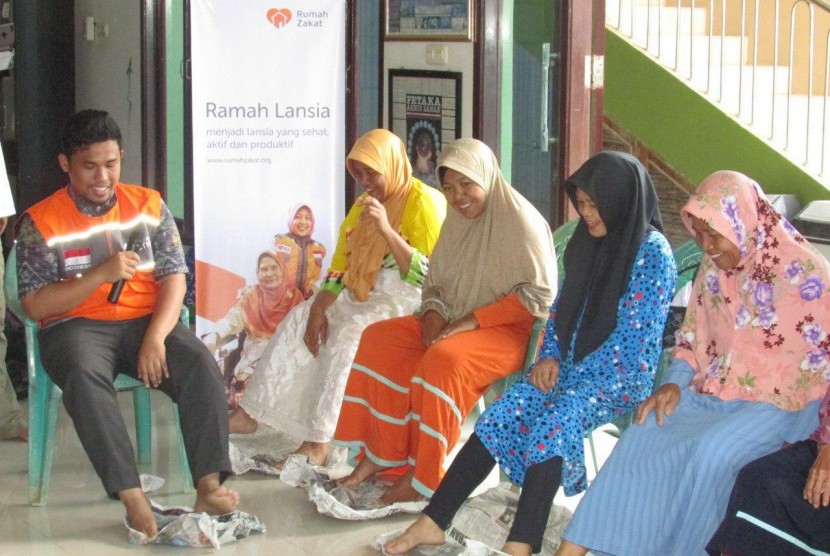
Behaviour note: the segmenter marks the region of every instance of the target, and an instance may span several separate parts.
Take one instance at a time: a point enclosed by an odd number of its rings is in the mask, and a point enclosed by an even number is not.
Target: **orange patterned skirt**
[[[422,342],[422,322],[413,316],[390,319],[371,325],[364,332],[348,379],[341,411],[333,442],[359,452],[357,458],[368,457],[377,464],[402,471],[414,467],[412,486],[424,496],[431,497],[444,474],[444,460],[459,438],[464,419],[492,383],[519,370],[522,365],[534,317],[527,312],[527,321],[483,328],[456,334],[425,348]]]

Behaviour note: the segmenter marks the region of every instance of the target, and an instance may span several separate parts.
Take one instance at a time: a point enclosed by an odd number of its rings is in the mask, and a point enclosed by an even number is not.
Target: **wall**
[[[141,54],[140,49],[141,3],[134,0],[75,0],[75,14],[74,21],[76,110],[94,108],[109,111],[121,128],[126,156],[122,163],[121,180],[128,183],[140,183],[142,162],[141,151]],[[88,16],[94,16],[97,22],[109,24],[109,37],[98,36],[91,42],[83,39],[84,19]]]
[[[182,1],[166,2],[166,84],[167,106],[167,203],[173,215],[180,218],[184,216],[184,83],[181,74],[181,64],[184,57],[184,10]]]
[[[473,115],[473,85],[474,47],[472,42],[456,42],[386,41],[384,45],[384,52],[383,93],[384,97],[383,116],[384,127],[389,127],[388,116],[388,69],[418,69],[422,70],[462,72],[462,115],[461,137],[472,137]],[[427,46],[436,44],[448,46],[448,62],[447,66],[428,65],[426,61],[426,52]]]
[[[368,131],[377,128],[379,124],[379,55],[380,51],[379,40],[379,32],[380,18],[376,0],[358,0],[357,12],[358,40],[357,66],[358,72],[357,89],[357,100],[358,104],[356,137],[359,137]]]
[[[21,212],[66,184],[66,177],[57,164],[61,123],[74,111],[74,58],[72,54],[72,29],[65,23],[73,17],[72,4],[42,0],[28,0],[16,4],[14,11],[16,46],[14,76],[16,112],[15,116],[17,144],[7,142],[4,147],[13,149],[9,155],[17,155],[17,187],[16,208]],[[13,173],[15,156],[7,156],[6,161]]]
[[[698,183],[710,173],[723,169],[740,171],[755,179],[767,193],[794,193],[804,205],[811,200],[830,198],[830,192],[820,183],[730,116],[725,114],[698,93],[611,30],[606,35],[605,88],[604,106],[606,114],[693,183]]]

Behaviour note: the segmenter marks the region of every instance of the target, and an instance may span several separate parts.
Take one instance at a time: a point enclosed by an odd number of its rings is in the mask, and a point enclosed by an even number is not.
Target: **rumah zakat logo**
[[[291,21],[292,17],[292,11],[286,8],[270,8],[266,15],[268,21],[278,29],[283,27]]]

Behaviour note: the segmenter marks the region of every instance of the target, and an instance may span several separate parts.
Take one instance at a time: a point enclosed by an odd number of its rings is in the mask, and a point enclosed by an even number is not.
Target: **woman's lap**
[[[658,428],[652,414],[644,425],[631,427],[622,438],[582,501],[565,535],[568,540],[594,550],[617,554],[703,554],[703,548],[723,515],[731,486],[738,471],[744,464],[779,448],[782,442],[794,436],[807,435],[817,423],[815,403],[800,412],[788,413],[769,404],[736,401],[725,402],[685,390],[673,414]]]

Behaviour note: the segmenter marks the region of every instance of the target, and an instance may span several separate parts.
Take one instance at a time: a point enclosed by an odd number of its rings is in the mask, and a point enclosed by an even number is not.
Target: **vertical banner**
[[[345,0],[283,0],[276,4],[269,0],[194,0],[191,4],[192,113],[197,332],[220,360],[242,341],[262,340],[297,299],[297,291],[305,298],[314,293],[334,251],[340,221],[344,214],[345,88]]]

